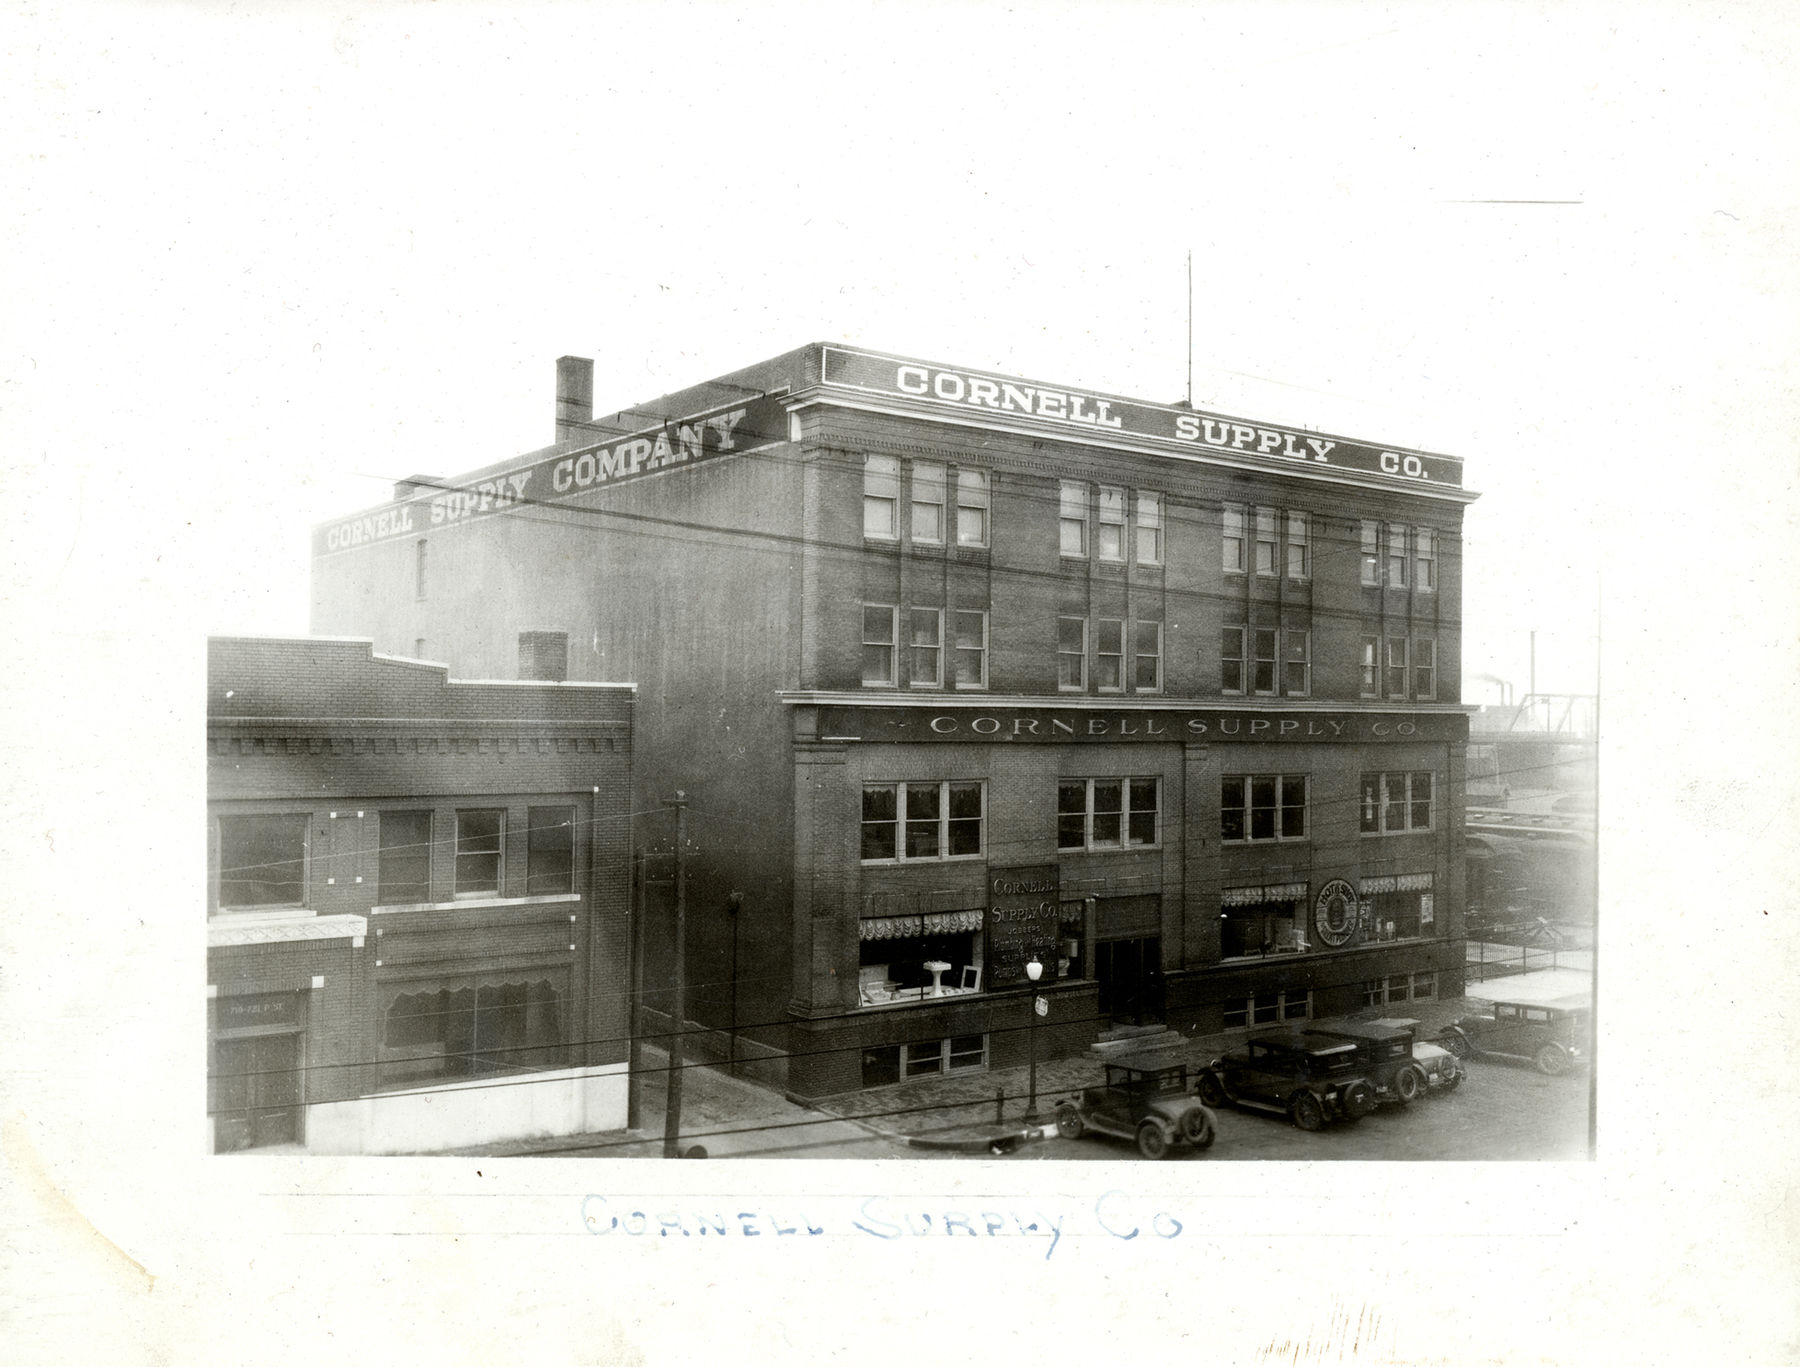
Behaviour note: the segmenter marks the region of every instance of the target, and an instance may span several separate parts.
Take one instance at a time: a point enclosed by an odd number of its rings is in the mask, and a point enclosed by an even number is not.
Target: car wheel
[[[1195,1107],[1183,1116],[1181,1123],[1183,1138],[1190,1144],[1196,1147],[1209,1147],[1212,1141],[1212,1124],[1206,1111]]]
[[[1207,1073],[1200,1078],[1198,1090],[1200,1098],[1204,1104],[1214,1107],[1224,1104],[1226,1098],[1221,1083],[1215,1075]]]
[[[1455,1031],[1439,1038],[1438,1043],[1458,1059],[1464,1059],[1470,1056],[1471,1047],[1466,1037]]]
[[[1085,1125],[1078,1108],[1071,1104],[1064,1104],[1057,1109],[1056,1120],[1058,1132],[1061,1137],[1067,1139],[1077,1139],[1084,1133]]]
[[[1457,1089],[1463,1077],[1463,1071],[1459,1068],[1454,1071],[1446,1071],[1441,1082],[1441,1090],[1448,1092]]]
[[[1377,1105],[1377,1097],[1374,1089],[1367,1081],[1357,1080],[1346,1089],[1343,1095],[1344,1104],[1347,1117],[1352,1120],[1358,1120],[1373,1112]]]
[[[1407,1066],[1398,1071],[1394,1080],[1394,1092],[1402,1104],[1408,1104],[1417,1098],[1425,1088],[1426,1084],[1422,1071],[1414,1066]]]
[[[1155,1121],[1145,1120],[1139,1127],[1137,1133],[1137,1146],[1141,1155],[1147,1159],[1156,1160],[1163,1158],[1168,1151],[1168,1141],[1161,1127]]]
[[[1549,1076],[1559,1076],[1568,1069],[1568,1055],[1559,1045],[1547,1044],[1540,1049],[1536,1056],[1536,1065],[1541,1072]]]
[[[1317,1097],[1310,1092],[1303,1091],[1295,1096],[1290,1103],[1289,1114],[1295,1126],[1303,1131],[1312,1132],[1317,1131],[1323,1127],[1325,1120],[1324,1110]]]

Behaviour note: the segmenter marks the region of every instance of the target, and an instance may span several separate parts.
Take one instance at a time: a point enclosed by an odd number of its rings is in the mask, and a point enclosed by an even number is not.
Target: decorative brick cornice
[[[317,915],[303,912],[285,912],[280,914],[247,916],[231,915],[210,919],[207,926],[208,949],[245,945],[319,940],[350,939],[359,947],[367,932],[367,919],[361,915],[345,914]]]

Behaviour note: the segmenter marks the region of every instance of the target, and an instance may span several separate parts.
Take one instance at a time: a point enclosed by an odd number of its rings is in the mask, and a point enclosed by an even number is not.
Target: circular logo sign
[[[1321,940],[1331,947],[1341,947],[1351,939],[1356,929],[1358,905],[1355,889],[1344,879],[1335,879],[1324,885],[1315,902],[1314,917],[1315,927]]]
[[[1049,1006],[1047,999],[1042,996],[1036,996],[1034,1007],[1036,1014],[1040,1017],[1047,1017]]]

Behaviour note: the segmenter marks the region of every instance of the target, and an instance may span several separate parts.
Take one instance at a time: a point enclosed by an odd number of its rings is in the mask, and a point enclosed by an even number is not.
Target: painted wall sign
[[[824,383],[868,392],[905,397],[943,407],[1025,418],[1081,430],[1165,441],[1185,446],[1388,476],[1405,481],[1462,486],[1462,463],[1459,458],[1279,427],[1211,413],[1141,403],[961,369],[953,369],[835,347],[825,347],[822,370]]]
[[[788,438],[788,419],[780,398],[762,396],[676,419],[629,436],[543,458],[513,470],[444,488],[424,490],[404,501],[316,528],[313,547],[314,556],[335,554],[369,544],[422,535],[508,511],[522,505],[562,503],[596,489],[726,455],[743,453]]]
[[[1055,981],[1057,974],[1060,914],[1059,866],[1051,864],[990,869],[988,884],[988,923],[984,975],[989,988],[1030,982],[1024,966],[1034,957],[1045,967],[1040,982]]]
[[[913,707],[820,707],[819,735],[888,743],[939,742],[1242,742],[1356,743],[1465,741],[1469,735],[1466,713],[1384,714],[1332,711],[1280,712],[1216,709],[1123,709],[1102,711],[1046,708],[1006,708],[935,711],[928,705]]]
[[[296,1025],[300,1023],[304,994],[298,990],[281,992],[234,996],[222,996],[217,999],[217,1029],[224,1030],[255,1027]]]
[[[1358,929],[1360,909],[1354,888],[1345,879],[1334,879],[1324,885],[1316,900],[1314,910],[1314,925],[1319,938],[1328,946],[1340,947],[1348,943]]]

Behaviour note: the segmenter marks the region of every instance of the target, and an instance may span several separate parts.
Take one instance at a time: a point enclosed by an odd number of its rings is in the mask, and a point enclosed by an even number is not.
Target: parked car
[[[1344,1038],[1359,1044],[1359,1060],[1375,1087],[1379,1101],[1404,1106],[1434,1088],[1454,1088],[1461,1081],[1461,1071],[1454,1056],[1439,1046],[1416,1042],[1417,1020],[1387,1018],[1364,1021],[1350,1020],[1313,1022],[1312,1032]]]
[[[1150,1159],[1162,1159],[1173,1147],[1184,1144],[1201,1150],[1211,1147],[1216,1134],[1216,1114],[1191,1092],[1185,1059],[1166,1053],[1146,1052],[1107,1060],[1104,1085],[1089,1087],[1057,1106],[1057,1125],[1060,1136],[1074,1140],[1088,1131],[1135,1141],[1140,1155]]]
[[[1459,1057],[1498,1057],[1534,1063],[1541,1072],[1556,1077],[1591,1057],[1592,1007],[1588,996],[1572,996],[1541,1003],[1495,1000],[1488,1015],[1465,1015],[1439,1034],[1437,1042]]]
[[[1363,1067],[1358,1042],[1308,1030],[1269,1033],[1250,1037],[1242,1047],[1214,1060],[1199,1076],[1199,1096],[1213,1107],[1228,1101],[1239,1107],[1284,1114],[1301,1130],[1316,1131],[1328,1121],[1354,1122],[1374,1110],[1378,1091]]]

